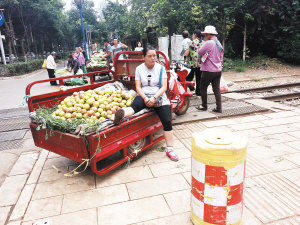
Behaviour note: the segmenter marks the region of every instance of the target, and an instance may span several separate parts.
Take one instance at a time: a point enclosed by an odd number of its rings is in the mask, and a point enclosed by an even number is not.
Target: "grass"
[[[264,79],[268,81],[269,80],[276,79],[273,77],[268,77],[270,78],[266,78]]]
[[[244,72],[247,70],[243,67],[237,67],[233,70],[235,70],[235,72]]]
[[[262,81],[262,79],[254,78],[253,81],[258,82]]]

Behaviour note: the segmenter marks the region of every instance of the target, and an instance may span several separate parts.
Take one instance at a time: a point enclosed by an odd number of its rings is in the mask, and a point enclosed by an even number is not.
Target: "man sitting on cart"
[[[167,76],[165,68],[156,62],[157,61],[156,54],[156,50],[151,46],[146,46],[143,50],[143,59],[146,61],[140,65],[136,69],[135,74],[135,78],[136,90],[139,95],[135,98],[131,106],[126,108],[120,109],[115,113],[114,124],[119,125],[122,118],[130,116],[138,112],[147,107],[154,109],[158,115],[163,125],[164,133],[165,141],[166,139],[167,150],[166,154],[170,157],[171,160],[175,161],[179,160],[177,156],[173,151],[173,135],[171,119],[170,102],[166,95],[167,85]],[[153,106],[161,97],[161,102],[160,106],[156,107]]]
[[[75,75],[80,67],[80,65],[79,61],[70,54],[68,57],[67,69],[68,68],[69,68],[69,72],[74,73],[74,75]]]

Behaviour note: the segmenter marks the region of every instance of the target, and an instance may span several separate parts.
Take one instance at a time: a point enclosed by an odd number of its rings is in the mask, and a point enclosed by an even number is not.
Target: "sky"
[[[71,7],[71,3],[75,1],[73,0],[64,0],[62,1],[67,4],[66,5],[64,8],[67,12],[68,9],[69,11]],[[93,5],[98,6],[99,4],[99,0],[92,0],[95,4]]]

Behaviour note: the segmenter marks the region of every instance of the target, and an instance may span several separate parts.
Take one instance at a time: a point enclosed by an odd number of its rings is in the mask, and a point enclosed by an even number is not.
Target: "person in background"
[[[84,48],[79,47],[79,51],[83,54],[84,59],[86,59],[86,58],[85,55],[86,57],[85,53]]]
[[[197,109],[207,111],[207,88],[211,82],[216,101],[216,107],[211,111],[215,112],[222,113],[222,106],[220,88],[220,83],[222,67],[223,55],[224,50],[221,44],[218,40],[216,36],[218,34],[214,26],[206,26],[204,31],[202,32],[205,36],[205,42],[202,47],[198,49],[198,54],[206,57],[202,59],[201,69],[202,73],[201,78],[200,91],[201,93],[202,105],[197,107]]]
[[[108,39],[106,39],[104,40],[104,44],[106,47],[106,55],[102,56],[102,59],[107,58],[107,60],[110,62],[108,63],[112,63],[112,59],[111,54],[112,56],[112,51],[111,47],[112,48],[110,44],[109,43]]]
[[[68,68],[69,68],[69,72],[74,73],[74,75],[75,75],[80,67],[80,65],[79,61],[70,54],[68,57],[67,69]]]
[[[186,51],[189,45],[189,43],[192,41],[187,37],[189,37],[189,33],[186,29],[184,32],[183,30],[182,37],[183,37],[182,46],[184,52]]]
[[[85,65],[85,60],[84,56],[82,52],[81,53],[79,48],[76,48],[76,51],[73,57],[73,58],[78,60],[80,64],[80,67],[83,68],[84,63]]]
[[[128,46],[122,43],[115,37],[113,40],[114,45],[113,45],[111,49],[112,51],[112,59],[114,59],[114,57],[117,53],[122,51],[123,49],[128,48]],[[123,59],[123,55],[120,55],[119,58],[121,60]]]
[[[188,62],[188,67],[192,69],[186,78],[186,81],[191,81],[195,78],[193,77],[196,76],[196,93],[197,98],[200,98],[200,86],[201,74],[200,70],[201,60],[199,56],[198,55],[197,51],[203,44],[202,40],[200,39],[202,35],[201,36],[201,32],[199,29],[195,29],[193,33],[193,41],[190,42],[188,47],[185,53],[186,59],[187,64]],[[195,89],[194,87],[189,87],[190,91],[194,91]]]
[[[135,74],[135,78],[136,90],[139,95],[134,99],[131,106],[117,110],[115,114],[114,123],[115,125],[119,125],[122,118],[130,116],[138,112],[147,107],[150,108],[152,107],[159,117],[163,125],[164,133],[165,141],[166,139],[167,150],[166,154],[170,157],[171,160],[176,161],[178,160],[178,156],[173,152],[173,134],[172,127],[170,106],[170,102],[166,95],[167,85],[167,76],[165,68],[161,65],[157,63],[156,50],[151,46],[146,46],[143,50],[143,58],[145,62],[140,65],[136,68]],[[162,98],[162,106],[158,107],[153,107],[155,100],[161,96]],[[159,88],[160,75],[162,72],[161,88]]]
[[[138,41],[137,46],[135,49],[135,51],[143,51],[143,48],[140,41],[139,43]]]
[[[47,58],[46,65],[49,78],[50,79],[55,78],[54,72],[55,73],[54,69],[56,68],[56,64],[54,60],[57,54],[57,53],[53,51]],[[50,85],[58,85],[56,81],[50,81]]]

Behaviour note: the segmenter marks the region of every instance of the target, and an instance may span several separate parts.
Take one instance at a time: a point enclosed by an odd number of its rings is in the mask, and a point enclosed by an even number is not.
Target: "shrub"
[[[13,76],[20,75],[32,72],[32,71],[37,70],[42,68],[42,65],[44,61],[44,59],[35,59],[37,60],[33,60],[25,62],[20,62],[11,64],[7,64],[7,74],[6,72],[5,76]]]
[[[247,70],[243,67],[236,67],[235,70],[237,72],[245,72]]]

